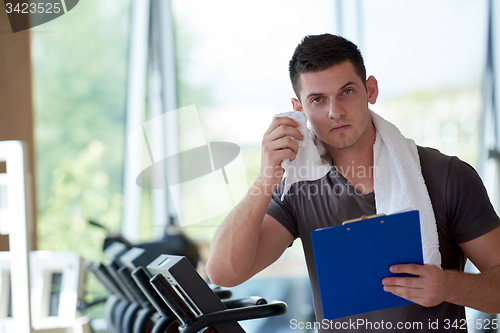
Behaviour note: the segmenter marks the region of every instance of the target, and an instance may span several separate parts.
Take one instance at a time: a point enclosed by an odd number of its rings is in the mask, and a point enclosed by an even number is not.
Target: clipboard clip
[[[368,216],[364,215],[359,218],[348,220],[345,221],[341,224],[343,225],[354,222],[356,222],[360,221],[374,218],[384,216],[386,216],[386,214],[376,214]]]

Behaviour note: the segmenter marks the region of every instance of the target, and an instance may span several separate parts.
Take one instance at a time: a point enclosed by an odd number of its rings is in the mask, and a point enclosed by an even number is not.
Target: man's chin
[[[355,144],[355,142],[343,141],[341,142],[324,142],[328,149],[339,150],[345,150],[350,148],[354,146]]]

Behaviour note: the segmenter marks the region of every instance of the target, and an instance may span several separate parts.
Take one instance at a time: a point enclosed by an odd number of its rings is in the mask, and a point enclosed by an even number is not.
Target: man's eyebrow
[[[351,85],[355,85],[357,86],[358,84],[356,82],[352,81],[350,82],[349,82],[344,85],[340,88],[339,87],[339,91],[343,90],[344,89],[348,86]]]
[[[315,96],[321,96],[325,94],[322,93],[311,93],[305,97],[308,98]]]
[[[339,88],[338,91],[341,91],[347,87],[347,86],[352,85],[359,85],[355,82],[353,81],[349,81],[351,82],[348,82]],[[325,94],[323,93],[311,93],[306,96],[307,99],[311,97],[321,96]]]

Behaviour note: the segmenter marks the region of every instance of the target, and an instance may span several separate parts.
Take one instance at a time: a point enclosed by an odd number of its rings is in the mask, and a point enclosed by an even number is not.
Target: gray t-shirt
[[[376,213],[374,192],[364,195],[357,192],[333,167],[326,176],[318,180],[294,183],[282,202],[280,199],[283,188],[283,181],[277,188],[266,213],[279,221],[294,237],[302,240],[311,285],[316,316],[316,327],[321,332],[371,332],[404,331],[408,332],[447,331],[463,332],[465,315],[464,307],[445,302],[435,307],[426,308],[416,304],[357,315],[338,319],[334,321],[323,320],[313,254],[311,244],[310,232],[316,229],[340,225],[344,221],[366,215],[371,215]],[[423,177],[427,186],[436,219],[443,269],[463,271],[466,259],[458,244],[472,240],[500,226],[500,221],[490,202],[482,182],[475,170],[469,165],[455,157],[445,156],[435,149],[418,147]]]

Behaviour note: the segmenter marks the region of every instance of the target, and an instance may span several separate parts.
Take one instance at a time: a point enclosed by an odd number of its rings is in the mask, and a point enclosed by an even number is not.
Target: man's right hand
[[[245,197],[226,218],[219,228],[213,239],[209,259],[206,266],[206,271],[210,279],[216,284],[228,287],[242,283],[278,259],[293,240],[291,233],[280,223],[274,218],[266,214],[272,195],[274,187],[280,183],[284,172],[280,165],[284,159],[294,160],[298,151],[298,143],[292,139],[303,140],[304,138],[298,129],[299,124],[291,118],[285,117],[276,117],[272,122],[263,138],[262,147],[261,173]]]
[[[280,165],[283,160],[287,159],[294,160],[298,152],[299,145],[293,138],[300,140],[305,139],[298,128],[299,123],[288,117],[275,117],[263,137],[262,144],[261,169],[261,180],[264,180],[266,184],[274,188],[282,179],[284,171]]]

